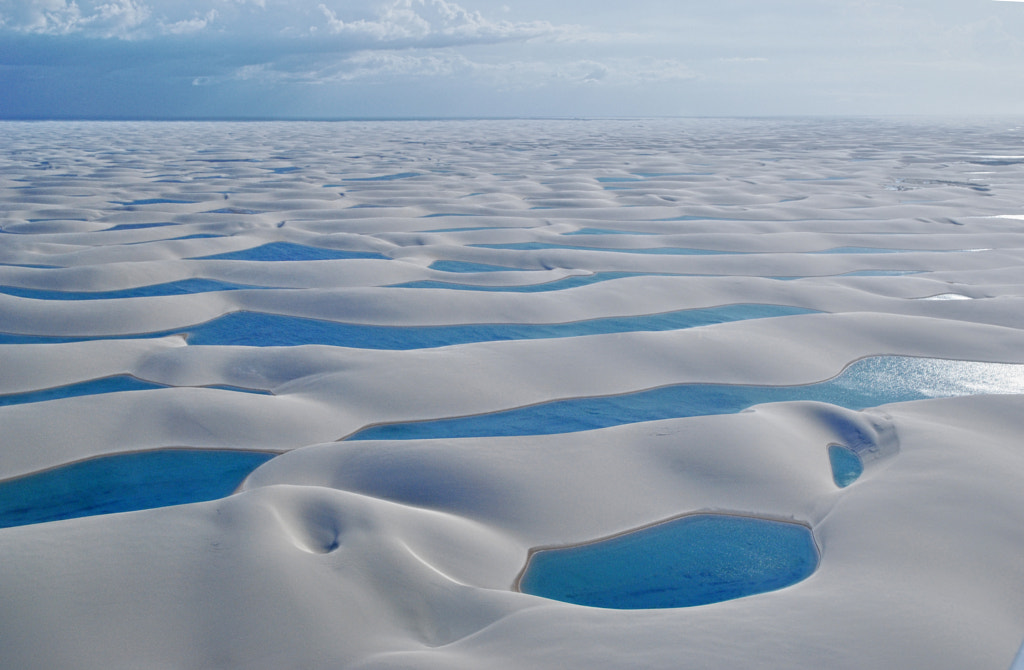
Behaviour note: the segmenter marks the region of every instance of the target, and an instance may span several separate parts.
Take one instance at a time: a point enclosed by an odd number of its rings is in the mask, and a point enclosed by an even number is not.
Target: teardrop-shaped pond
[[[861,459],[855,451],[843,446],[833,444],[828,447],[828,454],[835,484],[841,488],[845,488],[858,479],[863,472],[863,465]]]

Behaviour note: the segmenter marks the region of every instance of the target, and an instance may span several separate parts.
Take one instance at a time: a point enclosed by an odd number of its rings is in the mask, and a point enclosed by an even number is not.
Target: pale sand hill
[[[170,447],[286,451],[252,473],[236,495],[216,501],[0,529],[0,668],[950,668],[1009,668],[1024,637],[1024,394],[1016,367],[976,384],[975,395],[888,404],[860,411],[808,400],[765,404],[737,413],[679,418],[552,435],[377,441],[343,440],[366,426],[494,412],[566,398],[612,395],[683,383],[790,386],[830,379],[861,358],[888,355],[1024,364],[1024,189],[1024,161],[993,158],[1019,153],[1019,131],[1009,122],[932,126],[891,121],[509,121],[307,124],[5,123],[0,164],[0,338],[0,397],[125,375],[168,388],[87,395],[0,407],[0,478],[11,478],[100,455]],[[580,543],[697,510],[730,512],[806,522],[822,556],[814,575],[786,589],[693,608],[629,610],[586,608],[513,591],[531,547]],[[560,324],[740,304],[779,305],[815,311],[684,329],[477,342],[402,351],[311,344],[282,347],[196,345],[187,336],[223,316],[250,312],[383,327],[439,327],[457,324]],[[851,487],[837,488],[828,462],[828,444],[857,445],[866,470]],[[187,280],[180,294],[59,300],[44,291],[120,292]],[[277,262],[203,258],[283,243],[304,257]],[[562,289],[556,282],[610,272],[630,273]]]

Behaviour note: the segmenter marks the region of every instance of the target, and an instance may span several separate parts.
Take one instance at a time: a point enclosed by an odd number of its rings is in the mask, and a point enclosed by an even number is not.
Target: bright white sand
[[[0,294],[0,332],[103,337],[81,343],[0,344],[0,394],[20,393],[123,374],[173,387],[0,407],[0,477],[8,478],[96,455],[173,446],[287,451],[252,474],[238,495],[218,501],[0,530],[0,666],[6,668],[928,668],[1009,668],[1024,637],[1024,395],[988,395],[893,404],[859,412],[811,401],[762,405],[741,413],[642,423],[564,435],[380,442],[336,441],[370,424],[491,412],[561,398],[613,394],[684,382],[786,385],[826,380],[860,357],[889,354],[1024,364],[1024,164],[986,165],[986,156],[1015,153],[1021,138],[1010,122],[952,126],[883,122],[667,121],[278,124],[4,124],[0,179],[0,285],[28,289],[112,291],[197,277],[270,288],[157,297],[55,302]],[[532,547],[580,542],[701,509],[797,519],[812,526],[822,562],[810,579],[780,591],[688,609],[621,611],[585,608],[513,592],[511,587]],[[247,310],[365,324],[415,326],[480,323],[558,323],[739,303],[789,305],[823,312],[670,331],[479,343],[405,352],[317,346],[267,348],[190,346],[183,336],[125,341],[127,333],[180,332],[230,312]],[[382,254],[388,258],[267,263],[196,259],[273,242]],[[424,279],[500,287],[608,271],[674,274],[620,278],[561,291],[521,293],[390,287]],[[833,484],[826,447],[864,438],[879,447],[859,480],[843,490]],[[448,273],[427,267],[440,259],[499,265],[530,272]],[[660,246],[739,252],[722,255],[660,255],[615,252]],[[582,247],[520,250],[468,246],[530,242]],[[811,253],[867,246],[901,253]],[[215,384],[266,390],[269,396],[206,388]],[[862,271],[916,271],[900,276],[840,276]]]

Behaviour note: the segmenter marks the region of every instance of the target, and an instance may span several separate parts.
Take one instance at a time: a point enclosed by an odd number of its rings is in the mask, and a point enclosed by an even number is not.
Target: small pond
[[[827,448],[834,481],[838,487],[843,488],[847,487],[859,478],[863,472],[863,465],[859,456],[852,450],[844,446],[832,444]]]

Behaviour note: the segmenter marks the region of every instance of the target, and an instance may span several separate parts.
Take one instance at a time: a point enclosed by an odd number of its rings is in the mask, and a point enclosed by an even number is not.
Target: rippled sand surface
[[[701,120],[264,123],[3,123],[0,155],[0,479],[12,481],[102,456],[180,448],[279,454],[252,472],[236,494],[215,500],[0,529],[0,666],[15,668],[922,668],[1008,668],[1024,638],[1024,372],[1024,129],[1009,121]],[[701,511],[796,522],[810,528],[821,559],[810,578],[777,590],[694,607],[626,610],[586,607],[520,593],[514,586],[533,548],[575,545]],[[603,407],[657,388],[701,388],[701,415],[608,413]],[[853,404],[796,392],[865,367],[874,370]],[[442,419],[512,416],[512,428],[460,438]],[[856,453],[864,471],[844,489],[833,480],[830,446]],[[511,410],[555,406],[571,408],[535,429]],[[754,404],[733,408],[713,390],[755,388]]]

